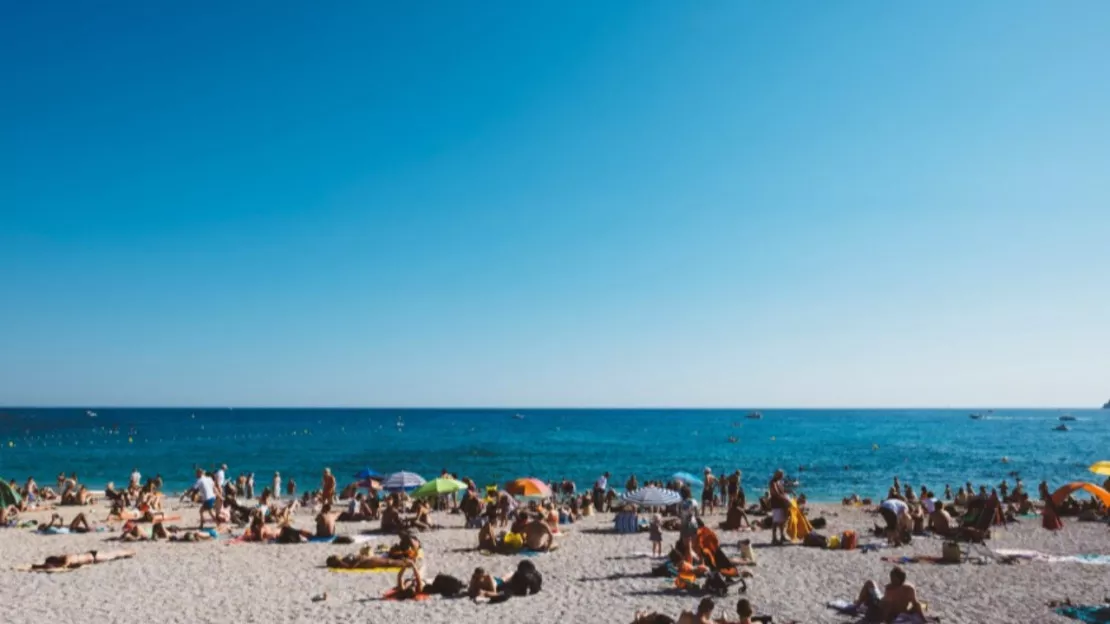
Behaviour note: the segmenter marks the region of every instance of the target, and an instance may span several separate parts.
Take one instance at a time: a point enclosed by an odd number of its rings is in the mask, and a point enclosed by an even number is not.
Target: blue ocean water
[[[799,490],[815,500],[837,500],[851,492],[873,497],[884,493],[892,477],[938,489],[967,481],[996,484],[1016,470],[1031,487],[1043,477],[1052,484],[1096,478],[1085,470],[1093,462],[1110,458],[1110,410],[1073,411],[1070,432],[1054,432],[1060,410],[1001,410],[982,420],[970,420],[967,410],[764,410],[762,420],[745,419],[746,410],[518,410],[475,409],[386,410],[382,409],[96,409],[95,419],[83,409],[0,409],[0,477],[22,481],[32,474],[43,484],[51,483],[59,471],[74,472],[95,489],[110,480],[122,484],[135,466],[145,475],[162,474],[170,491],[191,485],[193,467],[228,463],[230,476],[253,471],[259,483],[268,483],[274,471],[296,479],[300,490],[318,487],[321,468],[330,465],[342,480],[366,466],[384,473],[404,469],[435,477],[443,468],[486,484],[523,476],[574,480],[584,489],[605,470],[613,473],[612,484],[620,487],[631,473],[641,480],[666,477],[679,469],[699,474],[708,465],[717,473],[741,469],[749,487],[762,487],[773,470],[780,467],[801,482]]]

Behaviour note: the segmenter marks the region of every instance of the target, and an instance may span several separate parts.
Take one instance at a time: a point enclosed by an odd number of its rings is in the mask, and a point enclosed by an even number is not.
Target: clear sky
[[[0,18],[0,403],[45,405],[1056,406],[1096,405],[1110,397],[1110,8],[1107,2],[685,2],[643,0],[634,2],[229,3],[25,2],[6,5]]]

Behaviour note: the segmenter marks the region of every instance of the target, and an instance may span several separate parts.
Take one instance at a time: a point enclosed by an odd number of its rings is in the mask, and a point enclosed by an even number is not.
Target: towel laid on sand
[[[1089,624],[1105,624],[1110,623],[1110,606],[1104,605],[1102,606],[1070,606],[1060,607],[1055,610],[1057,614]]]
[[[1051,555],[1031,550],[1009,549],[995,549],[994,553],[1002,556],[1006,556],[1035,561],[1039,561],[1051,563],[1077,563],[1091,565],[1110,565],[1110,555],[1084,554],[1063,556]]]

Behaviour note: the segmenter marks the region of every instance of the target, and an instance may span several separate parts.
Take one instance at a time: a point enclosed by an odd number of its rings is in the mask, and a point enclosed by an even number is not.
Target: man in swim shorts
[[[200,495],[201,505],[199,514],[200,518],[199,528],[203,529],[205,513],[209,514],[213,522],[218,525],[219,521],[216,512],[216,504],[219,493],[214,480],[201,469],[196,469],[197,480],[192,488]]]

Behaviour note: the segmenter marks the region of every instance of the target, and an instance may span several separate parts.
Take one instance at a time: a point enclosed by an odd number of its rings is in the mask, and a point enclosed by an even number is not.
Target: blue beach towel
[[[1110,623],[1110,606],[1070,606],[1060,607],[1055,610],[1057,614],[1089,624],[1105,624]]]

